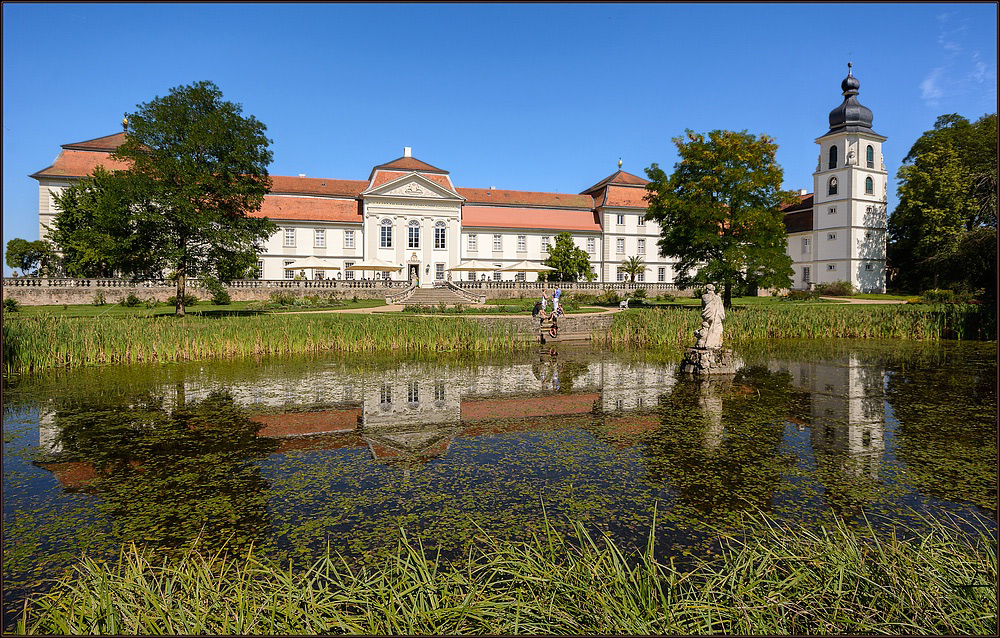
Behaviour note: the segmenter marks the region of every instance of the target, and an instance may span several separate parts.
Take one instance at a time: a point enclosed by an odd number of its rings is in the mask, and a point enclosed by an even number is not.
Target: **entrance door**
[[[416,282],[419,286],[419,264],[409,264],[408,269],[408,280],[411,284]]]

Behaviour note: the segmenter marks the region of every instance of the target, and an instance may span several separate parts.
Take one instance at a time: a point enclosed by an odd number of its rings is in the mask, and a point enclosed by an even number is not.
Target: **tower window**
[[[873,181],[871,177],[867,177],[865,181],[865,193],[869,195],[873,194],[874,190],[873,189]]]
[[[828,168],[831,169],[837,168],[838,156],[837,145],[832,145],[829,151],[829,157]]]
[[[828,184],[828,195],[836,195],[838,192],[838,185],[836,177],[830,177]]]
[[[866,160],[867,168],[874,168],[874,149],[872,145],[868,145],[866,151]]]

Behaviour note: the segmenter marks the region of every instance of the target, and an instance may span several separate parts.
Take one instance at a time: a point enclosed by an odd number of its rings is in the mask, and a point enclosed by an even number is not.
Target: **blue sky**
[[[997,9],[995,4],[360,4],[3,4],[3,247],[12,238],[38,239],[38,184],[27,175],[50,165],[62,145],[118,132],[123,114],[179,85],[210,79],[233,101],[267,125],[274,155],[271,174],[365,180],[372,166],[400,157],[404,146],[411,146],[415,157],[449,171],[456,186],[577,193],[613,173],[621,156],[624,170],[640,175],[653,161],[669,171],[677,159],[672,139],[688,128],[701,132],[722,128],[775,136],[787,189],[810,189],[819,149],[813,140],[827,131],[827,114],[842,101],[840,86],[850,60],[861,84],[859,101],[874,112],[873,130],[889,138],[883,147],[890,176],[889,211],[895,207],[895,172],[914,141],[942,114],[955,112],[972,119],[996,110]]]

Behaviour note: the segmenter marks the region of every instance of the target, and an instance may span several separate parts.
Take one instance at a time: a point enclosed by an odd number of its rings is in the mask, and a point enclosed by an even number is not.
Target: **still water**
[[[996,532],[997,438],[995,343],[769,342],[738,353],[744,365],[735,377],[700,382],[680,375],[677,355],[614,353],[566,346],[500,358],[446,359],[301,358],[65,371],[16,379],[5,388],[3,410],[3,559],[5,627],[26,593],[44,590],[83,553],[113,561],[121,544],[132,541],[167,553],[187,545],[249,547],[292,563],[307,564],[328,547],[353,560],[376,560],[393,549],[401,527],[447,557],[482,535],[526,540],[548,521],[563,529],[573,519],[626,545],[643,545],[656,509],[658,554],[680,560],[709,553],[718,530],[738,528],[742,514],[762,510],[781,521],[811,524],[835,515],[888,527],[895,520],[918,530],[927,516]]]

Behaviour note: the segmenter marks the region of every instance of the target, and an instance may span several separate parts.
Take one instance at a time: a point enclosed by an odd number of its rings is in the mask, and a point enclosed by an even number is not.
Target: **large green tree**
[[[698,283],[721,283],[724,290],[724,305],[730,307],[733,286],[790,287],[792,274],[791,259],[786,252],[786,234],[780,205],[794,200],[792,193],[781,190],[783,172],[775,159],[776,145],[768,136],[720,130],[711,131],[706,135],[687,130],[685,136],[674,139],[680,158],[669,176],[655,163],[645,170],[649,178],[646,217],[660,223],[662,233],[658,244],[661,255],[677,257],[675,282],[683,287]]]
[[[576,246],[570,233],[564,232],[555,236],[555,244],[549,248],[549,255],[543,263],[557,270],[541,273],[540,278],[552,281],[576,281],[582,277],[587,281],[593,281],[596,277],[591,264],[589,256],[586,252]]]
[[[988,246],[995,241],[997,224],[996,114],[985,115],[974,123],[955,113],[938,117],[933,129],[921,135],[910,150],[897,174],[899,181],[899,203],[888,221],[888,259],[897,273],[893,287],[913,291],[941,287],[971,290],[985,289],[995,295],[995,246],[983,254],[976,247]],[[970,267],[970,256],[981,267]],[[989,263],[981,264],[984,256]]]
[[[242,105],[223,100],[221,91],[213,83],[204,81],[171,89],[169,94],[138,106],[136,112],[126,114],[127,139],[112,154],[112,158],[127,163],[128,169],[98,174],[71,187],[60,199],[53,238],[66,249],[67,267],[81,272],[90,268],[110,269],[136,278],[158,277],[165,273],[176,280],[177,315],[184,315],[185,284],[189,277],[213,276],[224,282],[243,276],[253,268],[267,238],[278,229],[269,219],[248,216],[259,209],[270,186],[267,167],[272,158],[265,126],[252,116],[242,116]]]
[[[21,238],[15,238],[8,241],[5,253],[6,264],[13,269],[19,269],[25,275],[37,274],[51,266],[55,260],[55,255],[52,245],[46,240],[27,241]]]

